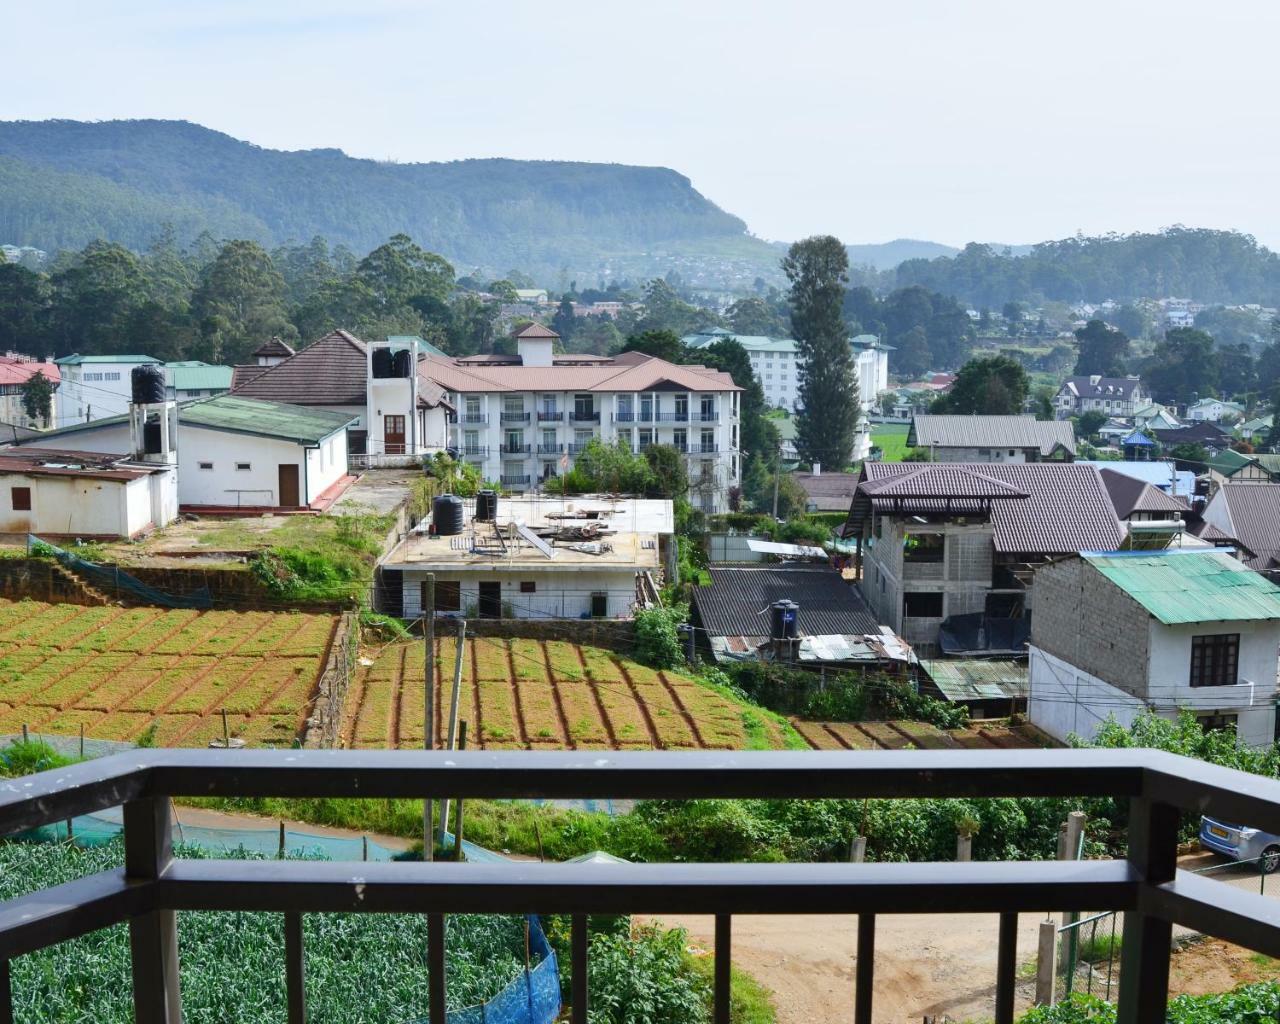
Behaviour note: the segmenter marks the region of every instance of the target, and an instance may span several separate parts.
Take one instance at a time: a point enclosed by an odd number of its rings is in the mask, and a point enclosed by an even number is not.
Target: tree
[[[510,280],[500,279],[490,283],[485,290],[492,294],[501,303],[519,303],[519,297],[516,291],[516,287]]]
[[[448,298],[454,287],[454,269],[442,256],[425,251],[406,234],[398,233],[366,256],[357,266],[356,275],[367,284],[376,302],[385,309],[409,304],[414,299],[425,296],[443,302]]]
[[[265,339],[278,336],[287,341],[296,341],[297,330],[288,319],[284,301],[285,283],[266,252],[256,242],[232,241],[226,244],[203,273],[201,283],[193,299],[193,309],[200,325],[201,357],[213,362],[242,360]]]
[[[628,337],[621,352],[639,352],[679,364],[687,361],[688,350],[679,336],[672,331],[665,330],[649,330]]]
[[[1219,385],[1219,363],[1213,337],[1195,328],[1176,328],[1166,332],[1165,338],[1157,344],[1152,355],[1145,363],[1143,375],[1154,397],[1163,402],[1190,403],[1214,393]]]
[[[1106,414],[1097,410],[1088,410],[1079,416],[1076,423],[1076,434],[1083,439],[1093,438],[1106,423],[1108,418]]]
[[[686,496],[689,489],[689,479],[686,460],[682,452],[670,445],[662,444],[652,444],[643,453],[648,464],[652,479],[647,493],[652,497],[674,499]]]
[[[1031,397],[1035,418],[1040,421],[1051,421],[1055,419],[1054,401],[1056,393],[1054,388],[1047,386],[1040,386],[1035,389]]]
[[[1021,414],[1028,393],[1029,383],[1026,372],[1019,362],[1006,356],[1000,355],[970,360],[960,370],[950,392],[936,400],[931,407],[931,412],[966,415],[1006,415]]]
[[[42,275],[33,272],[18,264],[0,263],[0,350],[18,351],[34,355],[43,355],[48,326],[51,296],[48,280]]]
[[[798,358],[804,362],[799,372],[798,398],[801,407],[796,419],[796,447],[802,461],[840,467],[848,464],[861,411],[854,362],[843,317],[844,297],[848,266],[847,253],[841,242],[833,236],[815,236],[793,244],[781,264],[790,284],[789,297]]]
[[[21,386],[20,391],[23,408],[29,419],[47,425],[51,417],[51,407],[55,389],[50,381],[40,370],[29,377]]]
[[[1007,325],[1008,336],[1015,337],[1020,333],[1024,317],[1024,308],[1021,302],[1011,301],[1004,304],[1002,308],[1002,315]]]
[[[1150,328],[1150,319],[1147,314],[1137,307],[1131,304],[1119,306],[1108,320],[1116,328],[1131,339],[1136,338],[1143,338],[1147,336]]]
[[[790,329],[782,314],[759,297],[752,296],[737,300],[726,310],[726,317],[733,331],[742,335],[775,337],[780,338],[789,336]]]
[[[1256,368],[1256,361],[1248,344],[1237,343],[1228,345],[1220,345],[1217,352],[1217,360],[1219,368],[1219,377],[1218,386],[1223,396],[1228,398],[1248,395],[1257,389],[1258,383]]]
[[[917,379],[932,367],[932,354],[929,347],[927,333],[923,327],[916,326],[895,339],[897,349],[894,360],[894,373],[908,380]]]
[[[88,246],[68,265],[51,276],[53,291],[49,343],[55,350],[99,354],[128,352],[135,343],[124,334],[124,324],[131,311],[146,300],[146,284],[136,255],[119,245],[96,242]]]
[[[562,343],[568,343],[576,332],[577,322],[573,302],[566,295],[561,300],[552,320],[551,329],[559,333]]]
[[[682,300],[667,281],[660,278],[654,278],[646,285],[644,295],[644,313],[637,326],[643,332],[665,330],[683,336],[716,319],[714,315]]]
[[[1130,339],[1120,331],[1097,319],[1091,319],[1084,327],[1074,331],[1078,346],[1078,354],[1074,371],[1077,376],[1101,375],[1107,377],[1123,376]]]

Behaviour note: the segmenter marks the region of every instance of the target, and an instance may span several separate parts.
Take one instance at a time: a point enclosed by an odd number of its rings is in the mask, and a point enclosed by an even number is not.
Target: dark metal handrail
[[[176,910],[272,911],[285,913],[289,1020],[305,1020],[300,914],[308,912],[402,912],[427,914],[431,1014],[444,1020],[445,913],[571,913],[575,1023],[586,1018],[587,914],[687,912],[716,915],[715,1021],[728,1021],[728,958],[733,913],[859,914],[859,938],[871,949],[879,913],[993,913],[1000,919],[994,1020],[1012,1022],[1018,912],[1125,910],[1118,1021],[1163,1024],[1173,923],[1179,923],[1271,955],[1280,954],[1280,927],[1273,901],[1176,870],[1179,811],[1211,814],[1280,833],[1280,782],[1156,751],[1099,750],[725,753],[468,752],[140,750],[39,774],[0,788],[0,834],[9,834],[123,804],[126,866],[0,904],[0,960],[124,921],[130,922],[135,1013],[139,1022],[180,1021]],[[606,872],[591,864],[431,864],[216,860],[174,861],[170,849],[170,798],[185,796],[476,798],[889,798],[933,796],[1110,796],[1130,799],[1130,844],[1126,860],[918,864],[659,864],[618,866]],[[854,1018],[860,1024],[870,1022],[873,958],[859,956]],[[0,971],[0,1015],[11,1009],[7,969]]]

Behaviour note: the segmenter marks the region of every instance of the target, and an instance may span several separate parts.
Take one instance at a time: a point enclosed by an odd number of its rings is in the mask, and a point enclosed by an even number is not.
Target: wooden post
[[[224,749],[230,750],[230,743],[229,726],[227,712],[225,706],[221,710],[221,714],[224,737]]]
[[[458,624],[458,633],[454,675],[450,706],[447,741],[447,750],[455,750],[460,693],[465,652],[465,636],[466,624],[465,619],[459,619]],[[448,828],[450,809],[449,799],[446,797],[442,802],[442,807],[437,834],[439,843],[443,845],[445,832]]]
[[[435,710],[434,622],[435,618],[435,573],[427,573],[424,585],[423,629],[424,637],[424,750],[429,751],[434,748]],[[434,846],[432,839],[433,799],[429,796],[424,800],[423,823],[424,861],[433,861]]]
[[[1036,979],[1034,1005],[1053,1005],[1055,996],[1054,985],[1056,969],[1056,952],[1058,925],[1054,920],[1050,919],[1040,922],[1038,939]]]
[[[279,824],[278,853],[278,859],[284,859],[285,855],[286,841],[286,831],[284,821],[280,819]]]

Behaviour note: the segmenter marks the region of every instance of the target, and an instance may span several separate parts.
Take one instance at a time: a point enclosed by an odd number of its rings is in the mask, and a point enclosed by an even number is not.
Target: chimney
[[[815,476],[821,476],[821,462],[814,462],[812,466],[812,474]]]
[[[520,337],[517,341],[517,350],[523,366],[549,367],[553,365],[553,348],[554,340],[550,338],[534,337],[530,338]]]

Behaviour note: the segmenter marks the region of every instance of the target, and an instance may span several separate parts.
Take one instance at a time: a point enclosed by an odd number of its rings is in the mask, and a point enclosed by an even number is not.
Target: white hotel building
[[[443,389],[445,402],[452,407],[447,444],[508,491],[554,490],[550,479],[566,470],[592,437],[611,443],[622,441],[638,453],[653,444],[673,445],[688,458],[691,502],[703,511],[727,511],[729,489],[740,484],[740,391],[728,373],[700,366],[680,365],[631,351],[612,357],[553,353],[558,334],[535,323],[516,335],[518,354],[459,357],[429,356],[419,362],[419,373]]]

